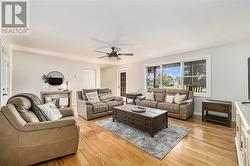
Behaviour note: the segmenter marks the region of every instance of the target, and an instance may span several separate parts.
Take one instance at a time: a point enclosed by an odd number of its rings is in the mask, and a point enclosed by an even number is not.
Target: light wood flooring
[[[180,166],[184,165],[193,166],[201,166],[205,165],[218,166],[233,166],[237,165],[237,159],[235,146],[234,142],[235,130],[232,126],[231,128],[222,125],[206,122],[201,122],[201,120],[197,118],[192,118],[187,121],[185,121],[169,118],[169,122],[186,126],[192,128],[192,130],[186,137],[182,139],[180,143],[172,149],[162,161],[155,158],[149,154],[103,128],[95,124],[95,122],[104,118],[89,121],[79,118],[80,128],[81,128],[80,135],[80,143],[78,152],[76,155],[72,155],[42,163],[39,165],[58,166],[83,166],[87,165],[94,166],[104,165],[115,166],[125,166],[129,165],[142,166],[155,166],[159,165]]]

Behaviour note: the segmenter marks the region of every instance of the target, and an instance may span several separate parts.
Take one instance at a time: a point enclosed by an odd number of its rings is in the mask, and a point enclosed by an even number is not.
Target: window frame
[[[212,92],[211,85],[211,54],[207,54],[207,55],[194,56],[190,56],[182,58],[178,58],[174,60],[162,60],[161,63],[153,63],[145,64],[144,67],[144,87],[147,91],[147,68],[149,67],[156,66],[160,66],[160,88],[162,88],[162,78],[163,74],[162,73],[162,69],[163,65],[175,63],[180,63],[180,80],[181,88],[185,87],[184,86],[184,63],[187,62],[193,61],[206,60],[206,89],[207,89],[206,93],[202,92],[194,92],[194,96],[205,97],[211,97],[211,90]]]

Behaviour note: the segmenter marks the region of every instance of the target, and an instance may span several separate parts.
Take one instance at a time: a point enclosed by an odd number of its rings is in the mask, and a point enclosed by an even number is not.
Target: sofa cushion
[[[105,102],[114,100],[114,95],[113,97],[111,90],[110,92],[104,93],[99,93],[99,96],[98,94],[100,101]]]
[[[140,106],[151,107],[152,108],[156,108],[157,106],[158,101],[157,103],[157,101],[149,100],[143,100],[141,101],[140,102]]]
[[[157,104],[157,108],[160,109],[166,110],[171,113],[179,114],[179,104],[172,103],[160,102]]]
[[[181,95],[186,95],[186,98],[185,99],[189,98],[188,97],[189,92],[183,89],[166,89],[166,95],[173,95],[174,96],[179,93]]]
[[[31,103],[27,98],[23,97],[14,97],[16,98],[11,98],[9,101],[9,103],[13,104],[23,119],[28,123],[35,122],[39,122],[39,120],[35,114],[31,111],[29,111],[31,107]]]
[[[106,101],[108,102],[104,102],[108,105],[108,109],[110,110],[114,107],[119,106],[119,102],[117,101]]]
[[[112,91],[108,88],[103,88],[101,89],[97,89],[98,94],[107,93]]]
[[[93,105],[93,112],[94,114],[108,111],[108,104],[104,103],[96,103],[94,104]]]
[[[159,102],[163,102],[165,99],[166,90],[162,88],[157,88],[153,89],[155,100]]]
[[[14,105],[18,112],[25,112],[31,108],[31,103],[27,98],[23,97],[14,97],[16,98],[11,98],[9,101],[9,103]]]
[[[34,112],[30,111],[25,111],[27,112],[20,113],[21,117],[28,123],[40,122],[36,115],[35,116]]]

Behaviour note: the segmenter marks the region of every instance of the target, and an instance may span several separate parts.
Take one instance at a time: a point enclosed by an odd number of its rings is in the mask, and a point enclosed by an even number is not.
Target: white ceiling
[[[59,56],[96,63],[117,65],[173,54],[202,48],[209,47],[245,39],[249,37],[249,0],[222,1],[210,0],[191,1],[189,0],[167,1],[108,1],[58,1],[30,0],[30,34],[21,36],[12,36],[11,41],[14,45],[18,45],[20,49],[42,52],[52,55]],[[97,57],[103,55],[92,51],[95,49],[106,46],[107,43],[97,42],[96,39],[107,41],[122,48],[122,52],[133,52],[135,57],[122,57],[122,61],[102,60]],[[123,46],[118,43],[128,43],[131,45]],[[109,51],[109,47],[97,50]]]

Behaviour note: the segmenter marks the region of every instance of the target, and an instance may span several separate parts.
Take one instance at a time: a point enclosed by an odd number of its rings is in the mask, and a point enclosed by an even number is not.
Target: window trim
[[[196,61],[201,60],[206,60],[206,78],[207,92],[205,93],[194,92],[194,96],[205,97],[211,97],[212,88],[211,83],[211,54],[205,54],[207,55],[194,56],[190,56],[182,58],[178,58],[174,60],[164,60],[160,62],[162,63],[153,63],[145,64],[144,67],[144,88],[147,89],[147,68],[149,67],[156,66],[160,66],[160,79],[161,82],[160,87],[162,87],[162,66],[166,64],[179,63],[180,63],[180,73],[181,81],[180,79],[181,87],[182,88],[183,88],[184,80],[184,62]]]

